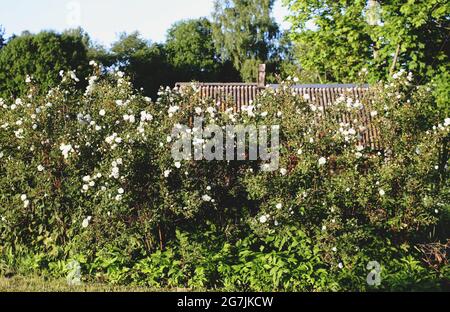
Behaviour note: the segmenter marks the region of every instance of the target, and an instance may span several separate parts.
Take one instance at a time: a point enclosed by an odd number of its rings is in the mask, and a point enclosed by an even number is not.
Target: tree
[[[88,63],[86,41],[80,34],[70,33],[59,34],[52,32],[42,32],[35,35],[26,32],[21,35],[14,37],[0,51],[0,96],[6,97],[11,96],[19,96],[27,91],[28,87],[26,83],[26,79],[27,75],[31,76],[41,87],[40,89],[44,92],[55,85],[60,81],[59,70],[75,70],[80,80],[80,84],[85,84],[84,78],[88,72]]]
[[[213,16],[213,36],[220,56],[225,60],[230,60],[234,66],[240,73],[243,80],[248,81],[255,80],[257,76],[257,67],[258,63],[266,63],[271,61],[276,52],[276,45],[279,34],[278,26],[271,16],[274,0],[216,0]]]
[[[169,29],[167,34],[166,49],[168,54],[168,58],[170,62],[174,67],[180,80],[196,80],[203,81],[216,80],[220,65],[212,38],[211,23],[205,18],[200,18],[202,19],[181,21],[176,23]]]
[[[299,51],[297,56],[303,68],[320,73],[321,81],[346,82],[354,82],[362,68],[368,68],[371,82],[382,79],[392,74],[400,68],[413,71],[419,80],[426,81],[438,73],[447,71],[449,66],[449,54],[448,37],[450,17],[450,7],[446,1],[441,0],[415,1],[393,0],[380,1],[372,0],[358,0],[354,1],[342,0],[284,0],[291,13],[289,20],[293,25],[290,36]]]
[[[174,24],[169,30],[167,34],[166,49],[168,55],[168,59],[174,70],[178,81],[233,81],[240,80],[240,76],[229,61],[223,61],[217,53],[212,35],[212,26],[210,21],[205,18],[181,21]]]
[[[5,32],[2,26],[0,24],[0,49],[4,46],[5,42],[4,35]]]
[[[142,88],[147,96],[156,97],[159,88],[164,85],[169,86],[173,85],[175,79],[172,68],[169,63],[166,56],[166,50],[164,46],[160,44],[153,44],[141,38],[138,31],[128,35],[124,33],[120,37],[119,41],[113,45],[112,50],[115,65],[119,68],[130,74],[135,88]]]

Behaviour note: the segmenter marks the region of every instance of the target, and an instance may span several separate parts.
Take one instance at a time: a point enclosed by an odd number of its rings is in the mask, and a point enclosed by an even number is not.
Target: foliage
[[[291,38],[299,49],[297,56],[304,69],[320,72],[321,81],[344,82],[355,82],[358,78],[358,74],[363,67],[369,70],[369,80],[373,82],[385,79],[401,68],[414,71],[421,82],[430,81],[433,76],[442,72],[448,71],[449,52],[448,39],[450,7],[446,1],[435,0],[422,2],[397,0],[381,1],[367,0],[352,1],[284,0],[291,11],[289,20],[292,24]]]
[[[215,3],[215,9],[213,15],[213,34],[217,49],[223,60],[231,60],[234,66],[241,74],[242,79],[248,82],[255,81],[257,76],[257,64],[270,62],[276,53],[276,41],[279,36],[278,26],[271,16],[271,12],[274,0],[217,0]]]
[[[168,31],[166,43],[166,49],[168,54],[169,62],[174,68],[178,81],[200,81],[204,82],[209,81],[215,82],[224,81],[239,81],[239,75],[237,72],[233,77],[226,74],[224,67],[229,66],[231,71],[233,68],[229,62],[222,62],[217,54],[214,42],[212,36],[212,27],[210,21],[205,18],[201,18],[196,20],[186,20],[175,23]]]
[[[4,36],[5,32],[3,27],[0,24],[0,50],[5,44],[5,40]]]
[[[35,35],[28,33],[24,33],[20,36],[12,38],[5,47],[0,50],[0,96],[6,97],[17,96],[26,92],[28,87],[26,82],[27,76],[32,78],[39,83],[43,92],[47,91],[52,87],[56,85],[59,80],[59,70],[75,70],[80,78],[80,84],[84,85],[83,77],[87,76],[87,64],[89,61],[87,54],[86,39],[82,33],[70,32],[59,34],[51,32],[42,32]]]
[[[148,96],[155,97],[160,86],[172,84],[175,78],[172,68],[168,62],[166,54],[166,50],[164,46],[156,43],[152,44],[141,38],[138,31],[128,35],[124,33],[117,42],[114,43],[111,49],[114,61],[114,65],[120,69],[129,71],[133,83],[136,88],[142,88]]]
[[[0,272],[37,273],[59,277],[67,275],[67,264],[75,260],[81,264],[83,280],[171,288],[243,290],[247,291],[402,290],[444,289],[449,279],[448,263],[429,268],[416,246],[449,239],[449,211],[448,146],[450,119],[437,115],[431,87],[412,87],[413,76],[401,70],[391,81],[375,86],[373,97],[356,99],[344,94],[325,111],[309,102],[307,97],[293,93],[289,81],[276,89],[266,89],[255,102],[238,112],[232,110],[220,111],[215,101],[200,99],[196,85],[183,89],[161,89],[155,102],[134,90],[129,78],[119,71],[105,72],[93,61],[93,70],[86,89],[78,90],[76,73],[65,71],[60,84],[43,94],[35,82],[29,82],[26,97],[1,100],[0,128]],[[204,116],[204,124],[229,125],[280,125],[280,168],[271,172],[262,171],[266,165],[258,161],[175,161],[171,154],[172,143],[180,138],[171,131],[189,124],[193,114]],[[359,139],[367,130],[364,115],[379,132],[378,146],[362,146]],[[382,268],[381,286],[367,285],[367,263],[378,260]],[[338,119],[346,113],[351,123]],[[188,134],[200,130],[184,129]]]

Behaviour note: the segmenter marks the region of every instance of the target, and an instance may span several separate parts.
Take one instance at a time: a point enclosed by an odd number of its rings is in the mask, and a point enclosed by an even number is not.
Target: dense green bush
[[[44,93],[59,83],[60,78],[58,74],[60,70],[74,70],[80,78],[80,85],[85,87],[85,81],[81,78],[87,76],[89,72],[89,68],[88,64],[89,60],[88,53],[89,37],[81,30],[73,30],[60,33],[62,34],[44,31],[37,34],[33,34],[26,32],[19,36],[12,37],[0,51],[0,96],[5,98],[16,97],[27,92],[28,87],[27,82],[32,77],[39,85],[39,90]],[[1,38],[0,40],[0,48],[2,45]]]
[[[75,72],[64,73],[61,85],[40,96],[39,87],[31,82],[28,93],[12,102],[2,99],[0,119],[0,271],[29,272],[66,276],[69,262],[80,262],[84,279],[167,287],[187,287],[196,289],[321,291],[328,290],[374,290],[442,289],[449,278],[448,264],[443,260],[432,266],[424,261],[423,246],[431,242],[445,242],[449,237],[448,143],[450,120],[436,116],[431,88],[410,86],[410,77],[401,71],[386,85],[375,86],[371,99],[355,99],[345,95],[325,111],[309,103],[306,98],[293,93],[288,83],[276,90],[266,89],[256,102],[238,113],[229,110],[221,112],[215,102],[199,99],[197,87],[181,90],[161,90],[156,103],[135,92],[121,71],[100,76],[101,69],[93,62],[95,74],[88,78],[88,88],[82,91],[77,90]],[[174,161],[171,156],[172,128],[190,124],[192,115],[203,115],[206,124],[280,125],[280,170],[266,172],[259,161]],[[360,145],[359,136],[366,130],[362,115],[363,104],[379,135],[378,149]],[[381,263],[381,285],[371,287],[366,280],[370,270],[366,267],[371,260]],[[344,123],[338,118],[344,113],[351,117],[352,123]]]

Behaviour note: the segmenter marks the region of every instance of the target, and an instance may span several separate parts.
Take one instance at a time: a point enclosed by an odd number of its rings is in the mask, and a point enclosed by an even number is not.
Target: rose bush
[[[422,261],[419,244],[447,241],[449,220],[448,146],[450,119],[441,120],[433,108],[432,89],[410,86],[410,77],[401,71],[388,83],[374,86],[371,98],[357,99],[344,95],[325,110],[312,104],[306,97],[293,93],[288,81],[276,89],[266,89],[255,102],[239,112],[219,109],[222,103],[201,99],[195,86],[183,89],[161,89],[158,100],[152,101],[135,90],[122,72],[106,72],[93,62],[93,73],[85,90],[76,89],[76,72],[61,72],[61,84],[43,96],[31,80],[28,93],[17,99],[1,99],[0,118],[0,271],[31,272],[61,276],[67,274],[67,264],[74,260],[80,262],[84,280],[105,280],[110,282],[144,284],[159,287],[181,287],[238,290],[345,290],[442,288],[450,271],[445,261],[432,268]],[[181,129],[188,135],[199,130],[191,127],[193,116],[203,116],[205,125],[280,125],[280,167],[275,171],[265,171],[262,161],[239,161],[173,160],[171,145],[179,138],[172,130]],[[381,286],[367,285],[367,264],[376,260],[382,265]],[[367,129],[366,117],[379,132],[376,146],[363,146],[360,139]],[[341,121],[343,113],[350,117],[347,122]],[[194,146],[202,147],[207,142],[199,141]]]

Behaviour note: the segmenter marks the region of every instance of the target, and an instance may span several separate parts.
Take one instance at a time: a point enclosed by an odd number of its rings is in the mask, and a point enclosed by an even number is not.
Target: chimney
[[[259,88],[264,88],[265,86],[266,67],[266,64],[260,64],[258,70],[258,79],[257,83]]]

